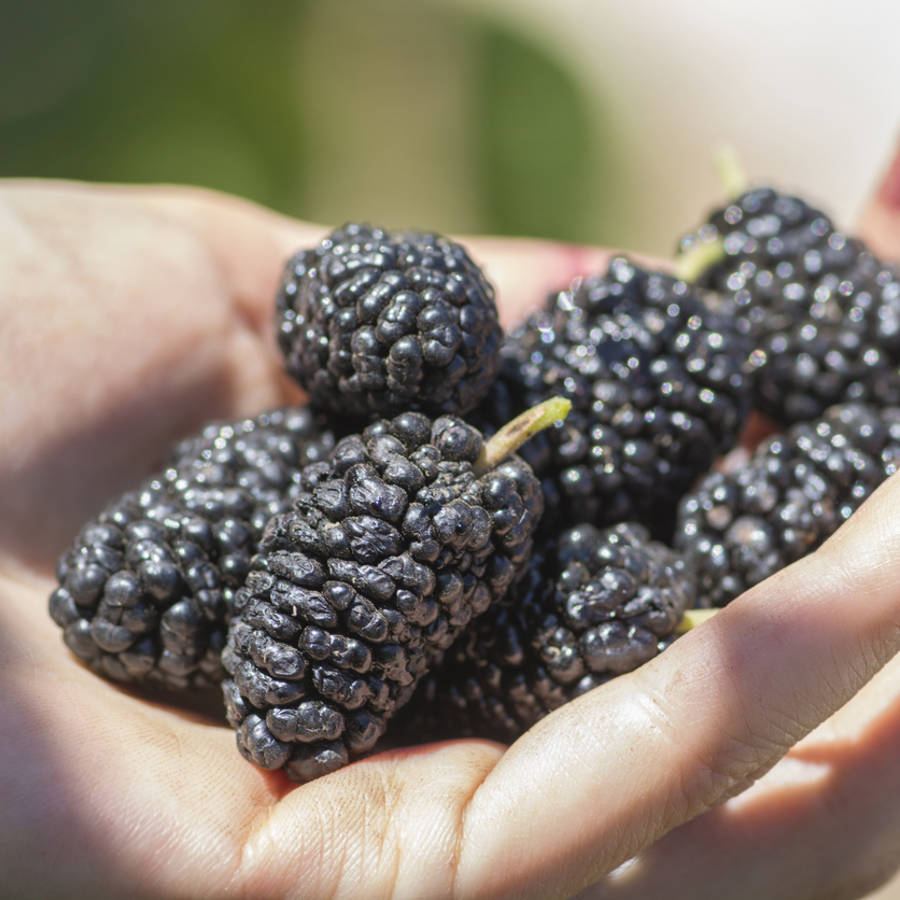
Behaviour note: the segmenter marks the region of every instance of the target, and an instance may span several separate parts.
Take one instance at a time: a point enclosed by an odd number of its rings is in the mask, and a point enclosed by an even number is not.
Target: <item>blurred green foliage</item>
[[[492,230],[501,233],[545,235],[563,239],[577,240],[588,172],[592,151],[589,123],[582,96],[575,90],[570,76],[559,65],[511,32],[488,26],[477,36],[476,88],[471,109],[470,127],[475,143],[477,188],[492,219]]]
[[[354,0],[317,5],[303,0],[271,0],[253,5],[237,0],[162,0],[149,4],[94,0],[41,0],[6,11],[0,35],[0,175],[58,177],[103,181],[192,183],[236,193],[293,215],[331,223],[363,217],[393,225],[416,225],[454,231],[532,234],[571,240],[596,240],[598,215],[586,185],[601,159],[588,105],[572,74],[529,39],[495,23],[415,0]]]
[[[271,15],[266,19],[254,14],[248,4],[230,0],[202,3],[121,4],[107,0],[86,0],[77,4],[62,2],[21,4],[5,37],[12,53],[5,53],[0,110],[0,172],[5,175],[35,175],[109,181],[186,182],[227,190],[275,205],[280,194],[292,190],[304,171],[302,120],[292,100],[292,85],[283,75],[291,57],[291,32],[300,27],[303,5],[295,0],[266,3]]]

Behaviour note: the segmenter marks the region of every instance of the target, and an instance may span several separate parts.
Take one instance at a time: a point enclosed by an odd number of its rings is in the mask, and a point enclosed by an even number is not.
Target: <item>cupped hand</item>
[[[209,419],[247,415],[300,397],[282,376],[269,318],[282,262],[297,247],[313,244],[325,229],[293,222],[231,198],[188,189],[92,187],[61,183],[11,182],[0,187],[0,381],[5,387],[0,423],[0,863],[8,896],[475,897],[593,895],[603,897],[853,897],[888,874],[900,856],[900,662],[900,523],[892,512],[900,500],[900,481],[890,479],[822,549],[758,586],[642,668],[596,689],[547,717],[509,748],[470,739],[379,753],[304,786],[255,768],[238,756],[231,731],[218,720],[108,684],[75,662],[45,610],[55,558],[86,518],[158,465],[168,444]],[[495,283],[507,324],[575,273],[599,268],[602,252],[535,242],[479,239],[466,243]]]

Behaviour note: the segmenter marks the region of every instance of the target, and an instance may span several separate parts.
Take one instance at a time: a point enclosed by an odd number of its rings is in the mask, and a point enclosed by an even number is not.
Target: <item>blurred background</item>
[[[710,158],[720,141],[731,141],[751,176],[804,192],[849,227],[900,128],[900,5],[894,0],[756,0],[751,4],[724,4],[706,0],[342,0],[318,4],[303,0],[164,0],[143,4],[104,0],[7,2],[0,30],[0,176],[49,176],[106,181],[191,183],[230,191],[299,217],[330,224],[356,219],[460,233],[526,234],[671,254],[678,236],[723,196]]]

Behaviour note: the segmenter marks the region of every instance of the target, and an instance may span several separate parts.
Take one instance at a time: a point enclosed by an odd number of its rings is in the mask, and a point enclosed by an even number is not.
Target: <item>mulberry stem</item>
[[[727,143],[720,146],[714,154],[714,160],[720,183],[728,199],[735,199],[748,190],[749,184],[745,170],[741,164],[737,153],[733,145]]]
[[[473,467],[476,475],[482,475],[496,466],[532,437],[551,425],[564,420],[571,408],[571,401],[560,396],[556,396],[537,405],[518,416],[505,425],[485,443],[481,455]]]
[[[690,283],[697,281],[706,271],[724,258],[726,254],[722,240],[718,239],[710,242],[696,245],[688,251],[680,255],[675,262],[675,273],[678,278]],[[722,144],[714,153],[714,162],[723,191],[729,200],[736,199],[748,190],[749,184],[746,173],[733,146],[729,144]]]
[[[708,620],[720,610],[714,608],[712,609],[692,609],[686,610],[680,622],[676,627],[675,632],[680,634],[688,631]]]
[[[723,240],[717,239],[706,243],[697,244],[689,250],[679,255],[674,264],[674,270],[676,277],[689,283],[695,282],[710,268],[726,256]]]

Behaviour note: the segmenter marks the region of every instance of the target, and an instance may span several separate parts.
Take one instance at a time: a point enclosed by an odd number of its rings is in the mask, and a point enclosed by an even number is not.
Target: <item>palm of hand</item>
[[[436,896],[530,890],[539,896],[591,883],[610,867],[747,784],[828,711],[822,703],[804,718],[793,712],[754,742],[742,736],[703,745],[710,753],[698,763],[667,729],[675,719],[641,697],[677,693],[687,664],[710,650],[727,657],[728,642],[714,635],[667,652],[647,677],[624,678],[600,699],[588,696],[540,725],[507,752],[488,742],[462,741],[377,755],[301,788],[249,765],[236,754],[232,733],[215,719],[178,710],[106,683],[81,667],[65,651],[45,609],[55,557],[84,519],[111,497],[156,467],[170,441],[212,418],[254,413],[299,396],[282,376],[270,333],[270,304],[281,259],[317,233],[230,203],[186,193],[28,189],[9,190],[6,217],[14,301],[0,356],[4,383],[17,385],[6,407],[0,446],[0,493],[6,513],[0,525],[0,718],[7,736],[0,751],[0,791],[14,817],[4,854],[10,891],[41,883],[43,896],[90,891],[92,895],[145,894],[371,896],[391,893]],[[687,895],[722,895],[714,889],[754,862],[761,835],[774,846],[816,819],[822,787],[795,779],[782,763],[735,809],[719,808],[672,832],[646,852],[642,870],[596,884],[598,894],[652,896],[678,870]],[[869,816],[880,800],[862,774],[866,765],[900,780],[887,748],[900,734],[900,702],[886,705],[879,698],[899,696],[900,666],[892,665],[831,726],[806,740],[794,754],[836,767],[850,734],[859,744],[839,790],[856,798],[833,822]],[[657,734],[630,764],[610,760],[594,734],[609,734],[612,751],[628,746],[630,726]],[[640,773],[667,751],[673,772],[649,774],[645,798],[613,786]],[[722,728],[737,688],[707,698],[714,709],[710,728]],[[540,258],[548,288],[577,260]],[[898,846],[898,824],[891,818],[879,860]],[[759,729],[752,709],[738,714],[751,736]],[[715,862],[704,851],[712,834],[720,844]],[[485,244],[484,251],[501,261],[502,249]],[[528,859],[509,858],[529,843]]]

